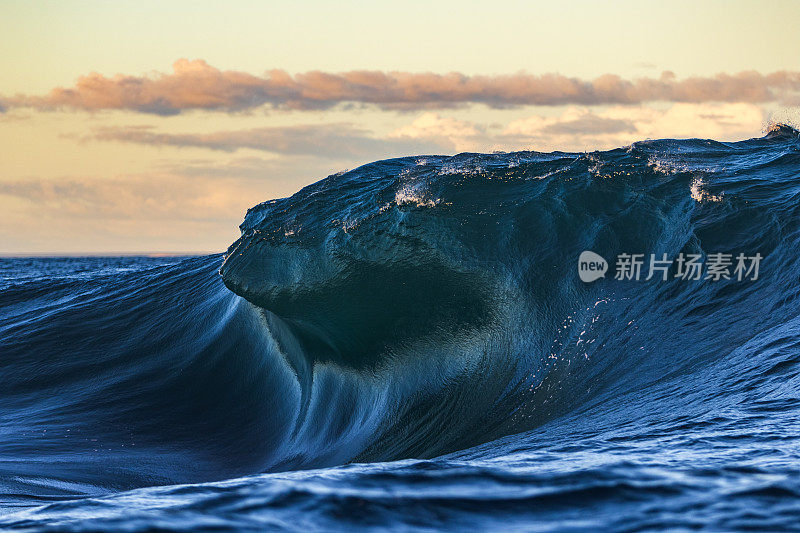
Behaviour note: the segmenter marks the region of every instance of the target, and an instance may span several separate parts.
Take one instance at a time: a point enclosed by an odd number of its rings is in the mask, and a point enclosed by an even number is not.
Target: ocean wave
[[[796,413],[799,276],[800,138],[795,130],[781,125],[759,139],[730,143],[696,139],[641,141],[623,149],[589,153],[531,152],[412,157],[380,161],[323,179],[290,197],[258,204],[247,212],[240,237],[222,257],[100,260],[81,271],[53,260],[38,265],[3,259],[0,283],[0,374],[4,377],[0,415],[0,485],[5,507],[92,496],[98,513],[111,513],[125,498],[173,498],[186,493],[224,507],[226,494],[269,478],[276,488],[258,488],[261,507],[353,506],[344,495],[331,496],[324,479],[339,479],[368,493],[365,506],[385,506],[388,495],[368,492],[375,483],[403,484],[417,476],[436,480],[437,461],[470,463],[448,471],[443,486],[454,488],[443,508],[464,506],[463,477],[486,475],[476,487],[499,486],[493,506],[524,514],[523,507],[540,505],[557,513],[556,498],[601,499],[598,490],[627,495],[640,489],[688,497],[703,484],[697,476],[676,487],[664,472],[638,466],[619,476],[625,465],[573,473],[587,482],[570,492],[558,477],[532,476],[529,453],[538,448],[560,461],[576,451],[557,451],[572,441],[592,449],[583,437],[592,431],[599,446],[613,447],[621,426],[651,445],[658,437],[707,439],[707,428],[764,418],[771,408]],[[763,256],[758,280],[602,280],[589,284],[579,279],[575,262],[584,249],[610,259],[622,253],[710,256],[719,252]],[[82,509],[80,501],[31,511],[7,523],[22,526]],[[388,470],[403,481],[381,479],[383,461],[400,461]],[[280,513],[253,518],[257,520],[291,520]],[[281,485],[299,476],[310,487]],[[354,474],[344,464],[371,463]],[[728,413],[732,405],[748,406],[745,414]],[[796,486],[752,488],[795,492]],[[514,462],[526,473],[516,480]]]

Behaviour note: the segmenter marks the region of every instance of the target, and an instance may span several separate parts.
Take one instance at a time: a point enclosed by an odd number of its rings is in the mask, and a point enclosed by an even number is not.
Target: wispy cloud
[[[127,176],[102,179],[98,178],[63,177],[55,179],[30,179],[0,182],[0,197],[9,197],[23,200],[40,213],[56,213],[69,218],[108,220],[112,219],[205,220],[230,220],[232,212],[242,212],[248,202],[237,195],[244,189],[241,180],[195,179],[171,175],[155,176]],[[252,193],[252,187],[247,192]]]
[[[370,158],[382,154],[386,157],[423,151],[452,150],[452,145],[443,138],[419,140],[405,136],[388,139],[377,138],[364,129],[345,123],[256,128],[240,130],[182,134],[160,133],[148,126],[114,127],[100,128],[84,140],[116,141],[157,146],[191,147],[230,152],[242,149],[249,149],[286,155],[306,155],[333,159]]]
[[[43,96],[19,95],[0,100],[0,110],[14,107],[90,110],[114,109],[168,115],[194,110],[242,111],[264,106],[291,109],[323,109],[345,103],[372,105],[390,109],[427,109],[474,103],[497,107],[536,105],[540,106],[638,104],[656,101],[694,103],[717,102],[736,102],[757,103],[797,101],[800,90],[800,72],[782,71],[766,74],[751,71],[680,79],[670,72],[663,72],[661,76],[628,80],[609,73],[589,81],[557,74],[534,75],[525,73],[498,76],[370,71],[354,71],[339,73],[313,71],[292,75],[282,70],[271,70],[262,77],[243,72],[218,69],[201,60],[180,59],[174,63],[172,73],[141,76],[121,75],[110,77],[95,73],[79,78],[73,87],[60,87]]]
[[[422,141],[437,142],[442,145],[451,144],[457,151],[536,150],[542,151],[563,150],[577,151],[615,148],[648,138],[682,138],[693,137],[735,140],[758,136],[765,121],[764,111],[758,105],[743,103],[709,104],[692,104],[680,103],[658,110],[647,106],[614,106],[599,110],[591,107],[571,106],[557,114],[543,115],[536,114],[514,120],[506,124],[483,125],[442,116],[433,112],[423,113],[410,124],[396,129],[387,138],[409,137]]]
[[[98,129],[82,140],[134,143],[153,146],[188,147],[228,152],[246,149],[277,154],[282,161],[303,161],[301,167],[321,168],[322,161],[347,165],[379,159],[414,154],[451,153],[467,151],[518,150],[584,150],[613,148],[646,138],[671,137],[702,137],[734,140],[758,135],[764,121],[764,113],[757,105],[743,103],[729,104],[675,104],[665,109],[654,109],[647,106],[613,106],[600,110],[590,107],[572,106],[555,115],[532,115],[514,120],[506,124],[484,124],[455,118],[428,111],[387,133],[380,134],[346,123],[305,125],[194,133],[165,133],[148,126],[108,127]]]
[[[226,243],[237,237],[236,227],[245,210],[264,194],[264,184],[254,180],[217,177],[182,176],[175,173],[143,176],[121,176],[106,178],[59,177],[50,179],[29,178],[22,180],[0,181],[0,239],[9,250],[56,253],[64,251],[134,251],[223,250]]]

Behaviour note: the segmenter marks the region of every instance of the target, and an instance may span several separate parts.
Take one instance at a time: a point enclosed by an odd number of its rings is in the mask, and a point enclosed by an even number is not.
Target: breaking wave
[[[689,453],[680,440],[716,428],[757,423],[790,432],[800,411],[800,320],[800,227],[800,136],[788,126],[778,126],[763,138],[731,143],[695,139],[642,141],[621,149],[593,153],[529,152],[412,157],[381,161],[323,179],[288,198],[261,203],[248,211],[240,237],[221,258],[3,259],[0,280],[0,490],[4,507],[23,507],[29,515],[10,514],[0,525],[64,524],[91,496],[102,521],[114,515],[116,497],[138,487],[186,503],[209,502],[193,519],[201,526],[225,504],[207,496],[213,490],[317,479],[325,469],[373,506],[369,490],[378,465],[400,493],[441,465],[448,498],[493,483],[529,486],[514,468],[534,450],[566,468],[575,446],[601,455],[619,432],[650,441],[653,453]],[[578,278],[575,261],[584,249],[611,259],[620,253],[665,254],[759,253],[763,258],[758,280],[616,280],[609,276],[589,285]],[[268,490],[258,516],[291,521],[307,514],[308,501],[279,500]],[[617,481],[627,475],[647,501],[647,471],[632,458],[629,470],[617,465],[594,473]],[[524,463],[539,486],[563,487],[564,471]],[[336,499],[322,491],[311,499],[331,510],[319,524],[340,524]],[[509,497],[496,506],[511,523],[528,504]],[[469,479],[451,479],[453,461],[470,470]],[[665,482],[662,495],[696,490]],[[733,526],[709,509],[704,523]],[[382,524],[411,523],[389,510]],[[146,527],[160,511],[157,507],[142,515]],[[491,526],[493,510],[474,510]],[[724,468],[704,454],[707,469]],[[363,465],[356,474],[338,465]]]

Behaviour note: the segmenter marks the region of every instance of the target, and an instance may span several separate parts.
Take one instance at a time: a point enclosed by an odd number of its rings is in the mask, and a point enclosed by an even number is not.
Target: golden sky
[[[285,196],[326,175],[378,159],[412,154],[504,150],[590,150],[622,146],[647,137],[703,137],[731,141],[760,135],[769,120],[795,121],[800,100],[800,2],[505,2],[227,2],[37,2],[4,0],[0,10],[0,254],[222,251],[236,237],[245,209],[266,199]]]

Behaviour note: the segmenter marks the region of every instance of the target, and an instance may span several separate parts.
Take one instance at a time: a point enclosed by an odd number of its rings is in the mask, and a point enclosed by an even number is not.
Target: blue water
[[[800,511],[800,135],[780,126],[764,137],[730,144],[708,140],[655,140],[605,152],[468,154],[383,160],[320,181],[287,198],[252,207],[241,226],[242,236],[222,255],[180,258],[74,258],[0,259],[0,528],[84,530],[302,529],[609,530],[799,530]],[[589,249],[612,261],[619,253],[709,255],[718,252],[763,256],[758,279],[685,279],[617,280],[612,273],[590,284],[578,278],[577,257]]]

